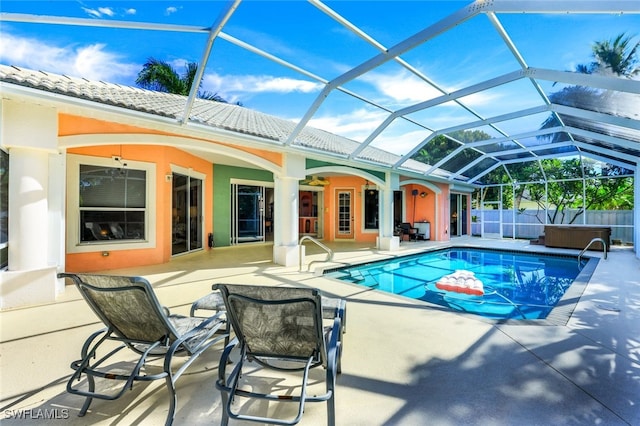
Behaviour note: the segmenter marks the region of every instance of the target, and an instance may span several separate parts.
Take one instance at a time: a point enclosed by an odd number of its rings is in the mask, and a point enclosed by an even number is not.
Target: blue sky
[[[169,62],[180,72],[189,61],[199,62],[207,37],[202,34],[34,24],[1,21],[0,26],[0,63],[135,86],[135,79],[147,58],[152,57]],[[306,1],[245,1],[238,8],[222,32],[293,64],[323,79],[330,80],[376,55],[379,51]],[[323,84],[220,39],[215,42],[205,74],[202,88],[250,108],[292,120],[300,119],[319,94]],[[498,18],[528,64],[535,67],[572,71],[576,64],[591,62],[591,42],[612,38],[624,30],[637,41],[640,30],[640,15],[567,15],[499,14]],[[478,16],[406,53],[401,57],[448,92],[519,69],[518,64],[486,17]],[[0,9],[4,12],[210,27],[227,1],[31,1],[1,0]],[[387,48],[392,46],[467,5],[469,1],[327,1],[327,5]],[[432,98],[440,94],[395,62],[391,62],[348,83],[346,88],[393,111]],[[333,92],[323,104],[309,124],[361,141],[389,114],[340,92]],[[475,95],[463,101],[485,117],[540,104],[530,84],[522,81]],[[385,131],[373,145],[389,146],[387,140],[395,140],[392,151],[401,154],[431,132],[399,121]],[[451,105],[443,105],[428,111],[415,113],[412,117],[428,124],[431,129],[445,128],[472,120],[474,116]],[[503,123],[517,131],[519,123]]]

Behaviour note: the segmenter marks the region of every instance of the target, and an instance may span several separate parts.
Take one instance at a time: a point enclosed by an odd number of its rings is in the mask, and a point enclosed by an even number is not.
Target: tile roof
[[[0,82],[8,83],[112,106],[174,119],[180,120],[184,111],[186,100],[185,96],[110,83],[27,69],[0,64]],[[295,128],[294,122],[235,105],[202,99],[195,99],[189,121],[211,127],[258,137],[275,142],[284,142]],[[360,143],[319,129],[306,126],[292,145],[345,157],[359,147]],[[386,151],[369,146],[359,154],[360,159],[387,167],[396,163],[401,157]],[[401,168],[419,173],[426,171],[429,166],[409,159]]]

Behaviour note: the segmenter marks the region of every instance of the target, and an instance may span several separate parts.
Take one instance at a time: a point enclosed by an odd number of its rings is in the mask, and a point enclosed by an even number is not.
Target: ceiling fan
[[[330,182],[324,178],[322,177],[313,176],[309,179],[305,179],[305,180],[300,182],[301,185],[318,186],[326,186],[330,184]]]

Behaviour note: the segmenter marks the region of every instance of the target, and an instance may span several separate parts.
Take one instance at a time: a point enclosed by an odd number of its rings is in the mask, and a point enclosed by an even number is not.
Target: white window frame
[[[67,253],[83,253],[101,251],[111,251],[156,248],[156,167],[154,163],[126,160],[122,160],[128,168],[146,171],[145,240],[136,241],[132,240],[118,241],[111,240],[86,243],[81,243],[79,232],[80,222],[79,185],[80,165],[104,166],[109,167],[117,167],[121,165],[110,158],[108,158],[68,154],[67,159],[67,203],[66,207],[67,235]]]

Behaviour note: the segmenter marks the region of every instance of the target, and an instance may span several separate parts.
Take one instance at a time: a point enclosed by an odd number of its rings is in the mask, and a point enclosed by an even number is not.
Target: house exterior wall
[[[375,244],[382,237],[388,250],[395,249],[386,240],[392,237],[377,230],[364,228],[364,201],[363,192],[365,181],[377,181],[380,191],[398,190],[384,183],[388,177],[383,173],[296,156],[302,168],[289,175],[284,165],[287,154],[188,135],[157,130],[86,116],[77,111],[73,114],[63,113],[54,108],[4,101],[2,110],[3,128],[2,147],[10,153],[10,161],[36,161],[48,173],[42,185],[48,187],[46,214],[41,215],[46,226],[35,250],[36,259],[47,259],[20,271],[5,271],[0,274],[4,288],[19,288],[20,296],[12,300],[0,291],[0,308],[11,307],[54,300],[65,288],[55,276],[56,271],[85,272],[106,272],[110,270],[167,262],[171,260],[172,234],[172,170],[191,170],[204,177],[203,210],[203,249],[207,250],[207,234],[213,233],[215,246],[230,245],[230,182],[234,179],[266,182],[277,190],[279,182],[303,179],[305,170],[326,167],[338,170],[327,174],[330,184],[322,189],[323,205],[317,216],[322,221],[323,240],[336,241],[336,188],[353,189],[353,241]],[[68,236],[69,210],[77,207],[67,205],[63,199],[79,189],[64,178],[70,169],[67,160],[89,158],[113,161],[114,156],[126,161],[153,164],[153,207],[148,223],[154,240],[138,250],[128,243],[119,248],[112,242],[106,250],[101,244],[82,245],[81,250],[70,250],[64,241]],[[448,213],[448,184],[426,184],[403,187],[406,221],[431,221],[432,239],[448,239],[446,228]],[[215,163],[216,152],[254,164],[255,168],[236,167]],[[27,233],[11,228],[9,250],[24,250]],[[291,239],[284,247],[288,252],[297,253],[295,230],[288,229]],[[428,193],[428,197],[415,199],[415,215],[411,191],[415,188]],[[210,153],[201,157],[187,152],[188,148]],[[14,195],[10,199],[10,205],[21,208]],[[389,209],[379,219],[388,220]],[[17,218],[21,214],[13,211],[12,215]],[[388,226],[380,223],[380,230]]]
[[[239,179],[263,182],[273,184],[273,173],[263,170],[245,168],[214,164],[213,169],[215,173],[212,198],[214,207],[212,221],[213,225],[214,245],[217,247],[230,245],[231,237],[231,179]]]
[[[155,184],[155,211],[150,213],[154,216],[155,228],[148,231],[155,233],[155,247],[141,249],[107,250],[108,256],[98,244],[95,251],[86,253],[66,253],[66,265],[67,271],[76,272],[85,272],[124,268],[134,266],[154,264],[167,262],[171,257],[171,238],[172,232],[171,225],[172,188],[171,181],[165,177],[171,174],[171,164],[193,170],[207,176],[204,182],[205,189],[209,189],[204,195],[204,218],[212,218],[213,207],[210,187],[213,188],[213,170],[210,163],[176,148],[157,146],[117,145],[104,146],[68,149],[68,154],[107,158],[118,156],[125,160],[147,162],[156,164]],[[212,231],[212,224],[210,220],[204,220],[204,227],[205,236]],[[69,192],[78,188],[67,188]]]

